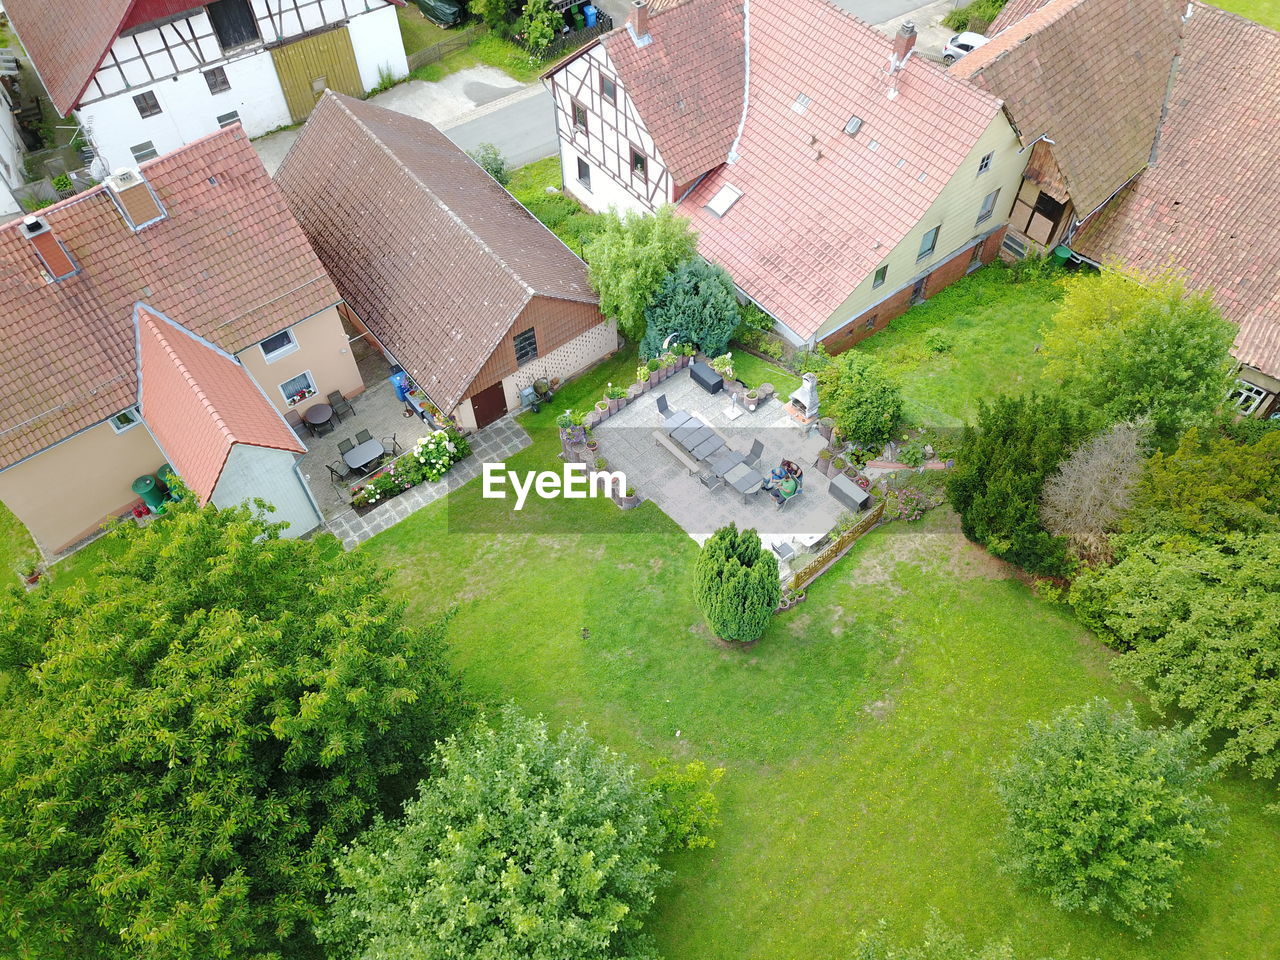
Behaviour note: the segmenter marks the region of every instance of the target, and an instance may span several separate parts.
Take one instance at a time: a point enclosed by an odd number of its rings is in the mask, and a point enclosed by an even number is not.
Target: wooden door
[[[326,88],[355,97],[364,93],[348,28],[343,26],[272,49],[272,58],[293,122],[304,122]]]
[[[482,428],[504,416],[507,412],[507,405],[503,384],[500,382],[470,397],[478,429]]]

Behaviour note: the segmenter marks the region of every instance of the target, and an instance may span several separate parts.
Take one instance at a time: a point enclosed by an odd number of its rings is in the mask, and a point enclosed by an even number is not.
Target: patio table
[[[713,456],[709,463],[709,467],[716,477],[722,478],[733,468],[744,462],[745,455],[735,450],[726,448]]]
[[[695,432],[705,426],[697,417],[690,417],[686,423],[673,430],[670,435],[673,440],[683,446],[685,445],[685,440]]]
[[[763,486],[764,478],[760,473],[744,463],[741,463],[728,471],[724,476],[725,481],[737,491],[745,496],[756,492]]]
[[[678,438],[677,442],[687,450],[692,452],[695,447],[709,439],[713,438],[715,434],[711,427],[703,423],[699,422],[696,429],[682,438]]]
[[[705,440],[692,449],[691,452],[696,459],[701,460],[706,460],[725,446],[725,441],[717,435],[713,433],[711,437]]]
[[[662,428],[666,433],[670,434],[678,428],[688,423],[691,418],[689,414],[682,410],[670,410],[662,423]]]
[[[326,403],[317,403],[308,408],[303,415],[304,420],[311,425],[318,425],[326,423],[333,417],[333,411],[330,405]]]
[[[343,454],[343,458],[347,465],[354,470],[360,470],[383,455],[386,451],[382,443],[375,438],[360,444]]]

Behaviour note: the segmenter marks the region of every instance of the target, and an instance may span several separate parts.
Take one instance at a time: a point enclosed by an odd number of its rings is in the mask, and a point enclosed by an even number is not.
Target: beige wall
[[[1002,111],[980,138],[953,178],[943,189],[929,211],[898,246],[888,253],[882,262],[890,266],[885,283],[873,289],[874,270],[820,328],[814,339],[821,339],[863,314],[878,302],[889,298],[953,256],[976,238],[993,230],[1006,220],[1021,183],[1027,157],[1019,152],[1019,142]],[[926,259],[916,261],[923,235],[939,224],[941,229],[933,255]],[[992,216],[980,224],[976,223],[984,197],[998,188],[1000,193]],[[978,174],[979,160],[989,152],[995,152],[988,172]]]
[[[326,394],[339,389],[348,397],[361,393],[364,386],[336,306],[291,327],[298,348],[269,363],[256,343],[236,355],[281,413],[293,410],[302,413],[313,404],[325,402]],[[308,370],[317,388],[317,395],[291,408],[287,405],[279,387],[283,383]]]
[[[58,553],[96,531],[107,518],[123,513],[138,499],[129,488],[133,480],[142,475],[155,472],[166,460],[143,423],[117,435],[109,424],[103,422],[0,473],[0,499],[23,522],[46,554]]]

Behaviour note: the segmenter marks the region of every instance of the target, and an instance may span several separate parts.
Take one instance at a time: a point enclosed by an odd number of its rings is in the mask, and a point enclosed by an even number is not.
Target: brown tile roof
[[[1193,287],[1210,287],[1224,314],[1241,326],[1234,351],[1239,361],[1280,378],[1280,201],[1274,187],[1280,167],[1280,34],[1243,18],[1195,1],[1152,167],[1085,226],[1070,246],[1094,260],[1116,259],[1144,270],[1177,265]]]
[[[452,409],[526,304],[536,295],[594,304],[598,299],[587,282],[585,264],[456,146],[427,122],[328,91],[322,98],[275,176],[278,184],[344,297],[374,334],[442,408]]]
[[[927,60],[913,56],[899,75],[899,95],[889,99],[891,40],[825,0],[800,0],[751,6],[751,100],[737,162],[712,172],[679,206],[700,233],[700,252],[727,268],[738,284],[768,311],[802,337],[812,335],[854,289],[919,222],[985,130],[1000,114],[1000,101],[975,86],[955,79]],[[743,194],[721,218],[704,207],[727,184]],[[853,115],[863,120],[855,137],[842,132]],[[799,94],[812,98],[801,114],[795,108]]]
[[[685,0],[649,13],[650,43],[638,48],[625,24],[600,40],[677,185],[685,185],[725,161],[741,118],[743,104],[744,64],[742,0]]]
[[[1185,0],[1051,0],[951,66],[952,76],[972,79],[1002,99],[1025,145],[1047,135],[1054,143],[1054,156],[1064,176],[1079,218],[1088,215],[1147,164],[1156,132],[1180,30]]]
[[[1042,7],[1049,0],[1009,0],[988,27],[985,32],[987,36],[993,37],[1001,31],[1011,26]]]
[[[80,268],[78,273],[52,284],[43,280],[41,263],[19,220],[0,227],[0,339],[7,347],[0,355],[0,467],[7,466],[131,406],[137,401],[133,312],[135,301],[145,301],[232,353],[338,302],[340,297],[238,124],[141,166],[169,217],[134,234],[126,225],[104,185],[40,211]]]
[[[187,330],[141,303],[135,308],[141,411],[148,427],[173,468],[203,505],[212,495],[233,446],[238,443],[284,450],[301,454],[306,452],[294,433],[247,372],[232,356],[196,338]]]
[[[79,0],[5,0],[5,10],[59,114],[66,117],[77,103],[119,32],[134,0],[97,0],[91,5]]]

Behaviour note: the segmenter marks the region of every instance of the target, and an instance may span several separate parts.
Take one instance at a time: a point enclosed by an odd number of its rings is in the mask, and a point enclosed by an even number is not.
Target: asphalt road
[[[516,93],[494,101],[442,125],[441,129],[457,146],[469,151],[486,142],[494,144],[514,168],[557,153],[553,103],[549,92],[538,83]]]
[[[874,25],[878,25],[910,13],[921,7],[921,0],[834,0],[836,5],[858,17],[865,22]]]

